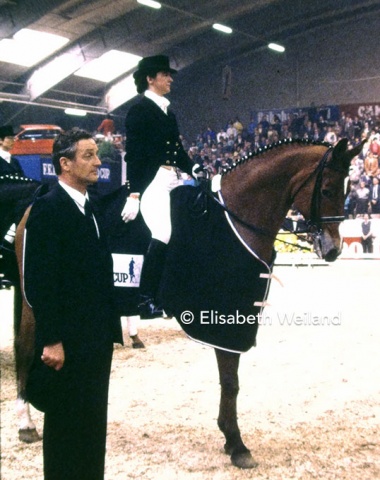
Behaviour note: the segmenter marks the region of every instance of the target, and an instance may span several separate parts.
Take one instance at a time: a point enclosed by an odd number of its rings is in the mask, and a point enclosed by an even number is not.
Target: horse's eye
[[[331,191],[331,190],[326,189],[322,189],[322,195],[327,198],[331,199],[333,195]]]

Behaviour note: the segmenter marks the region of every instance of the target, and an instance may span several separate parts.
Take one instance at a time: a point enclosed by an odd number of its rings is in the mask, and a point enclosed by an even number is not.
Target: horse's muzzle
[[[332,262],[337,259],[341,252],[341,248],[337,247],[334,242],[330,235],[323,232],[322,233],[315,235],[313,241],[314,249],[319,258],[323,259],[327,262]]]

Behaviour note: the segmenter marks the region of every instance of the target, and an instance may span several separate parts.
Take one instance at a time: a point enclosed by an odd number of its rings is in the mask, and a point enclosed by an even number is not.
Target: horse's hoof
[[[31,429],[19,429],[18,434],[19,432],[19,440],[25,443],[33,443],[41,440],[41,436],[40,436],[35,428]]]
[[[235,453],[231,455],[231,461],[233,465],[239,468],[246,469],[255,468],[259,465],[258,464],[253,458],[249,450],[246,451],[248,452],[239,453]]]

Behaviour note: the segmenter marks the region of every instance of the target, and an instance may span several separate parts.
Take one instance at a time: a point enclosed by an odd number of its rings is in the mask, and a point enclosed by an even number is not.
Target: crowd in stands
[[[303,139],[326,142],[334,145],[343,137],[348,138],[351,145],[357,145],[361,140],[368,139],[361,154],[352,161],[349,173],[348,192],[345,204],[345,212],[346,218],[354,218],[368,213],[377,216],[376,208],[371,197],[375,178],[380,179],[379,155],[380,151],[380,116],[375,116],[369,111],[360,116],[352,116],[342,111],[338,120],[330,121],[323,110],[319,111],[312,105],[308,112],[301,115],[291,114],[282,122],[278,115],[274,115],[270,122],[267,115],[263,114],[260,120],[251,119],[249,123],[245,125],[238,117],[232,118],[221,128],[215,129],[211,126],[207,126],[204,131],[199,133],[192,142],[182,136],[184,148],[195,162],[203,165],[211,177],[253,151],[284,139]],[[122,149],[123,143],[120,136],[115,136],[118,149]]]
[[[281,122],[277,115],[273,115],[273,121],[269,122],[267,116],[263,115],[260,121],[251,120],[248,125],[244,125],[238,117],[227,122],[224,128],[216,131],[209,126],[189,145],[184,139],[183,143],[193,160],[202,164],[209,172],[211,176],[222,171],[250,152],[283,139],[303,139],[327,142],[334,145],[342,138],[348,138],[351,146],[358,145],[362,140],[367,139],[361,154],[352,161],[349,173],[348,191],[345,207],[346,218],[355,218],[366,213],[377,215],[372,196],[374,179],[380,180],[379,156],[380,150],[380,116],[373,116],[369,111],[360,117],[351,115],[341,112],[339,120],[329,121],[322,114],[314,113],[311,108],[309,112],[301,117],[291,113],[286,120]]]

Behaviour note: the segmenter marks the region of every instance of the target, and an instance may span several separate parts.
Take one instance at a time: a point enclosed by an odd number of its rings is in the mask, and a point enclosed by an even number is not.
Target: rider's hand
[[[139,211],[140,200],[139,199],[139,194],[132,193],[127,199],[126,203],[122,211],[121,215],[124,222],[126,223],[135,219]]]

